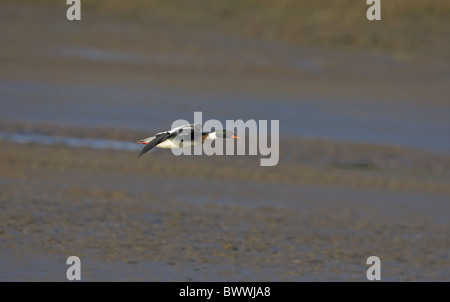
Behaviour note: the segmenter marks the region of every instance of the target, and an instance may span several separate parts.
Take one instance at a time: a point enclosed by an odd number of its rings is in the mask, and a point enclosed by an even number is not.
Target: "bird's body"
[[[197,124],[189,124],[166,131],[157,133],[155,136],[149,137],[138,141],[137,143],[147,145],[142,150],[139,155],[140,156],[149,151],[155,147],[169,149],[180,148],[202,144],[207,140],[214,140],[218,138],[239,138],[230,131],[222,130],[211,132],[201,132],[201,125]]]

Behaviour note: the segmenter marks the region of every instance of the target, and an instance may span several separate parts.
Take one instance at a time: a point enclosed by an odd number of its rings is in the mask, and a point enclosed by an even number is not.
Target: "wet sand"
[[[2,142],[0,151],[1,213],[1,280],[65,281],[65,260],[72,254],[82,259],[82,278],[86,281],[187,281],[310,281],[364,281],[367,256],[376,255],[382,259],[382,280],[449,280],[449,234],[448,203],[450,192],[449,175],[435,170],[396,168],[379,159],[372,168],[331,165],[306,165],[302,162],[282,163],[274,168],[258,168],[257,162],[224,156],[208,157],[176,157],[166,150],[158,150],[138,159],[135,152],[111,151],[53,146],[25,145]],[[357,145],[346,146],[355,152]],[[431,166],[435,163],[429,157],[428,161]],[[313,142],[302,142],[313,147]]]

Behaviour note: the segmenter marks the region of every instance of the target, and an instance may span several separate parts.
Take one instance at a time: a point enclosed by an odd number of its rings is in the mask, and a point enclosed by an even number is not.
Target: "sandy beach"
[[[177,9],[157,0],[142,5],[134,1],[83,4],[83,19],[79,23],[66,21],[66,6],[50,0],[41,3],[6,1],[0,5],[0,66],[0,281],[66,281],[67,257],[74,255],[82,259],[82,281],[366,281],[367,258],[374,255],[380,257],[383,281],[450,281],[450,139],[449,67],[448,6],[432,0],[424,9],[420,1],[412,1],[408,9],[387,3],[380,28],[359,19],[359,10],[347,1],[341,1],[341,8],[322,5],[320,14],[314,1],[305,1],[302,7],[289,0],[280,8],[264,0],[257,10],[252,2],[207,4],[203,2],[193,7],[183,4]],[[280,162],[274,167],[260,167],[260,156],[175,156],[168,150],[155,149],[138,159],[139,147],[133,142],[168,128],[175,119],[192,119],[194,111],[202,111],[205,119],[280,120]],[[409,19],[426,9],[420,22]],[[329,11],[343,14],[345,22],[333,15]]]

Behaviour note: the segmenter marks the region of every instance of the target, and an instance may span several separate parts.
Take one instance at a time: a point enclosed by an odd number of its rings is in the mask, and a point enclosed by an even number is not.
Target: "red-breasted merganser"
[[[201,124],[190,124],[178,127],[171,130],[158,133],[154,136],[137,141],[138,144],[144,144],[146,145],[139,154],[139,158],[141,156],[155,147],[171,149],[174,148],[180,148],[195,145],[203,144],[207,140],[214,140],[220,138],[240,138],[231,131],[227,130],[218,130],[211,132],[201,132]]]

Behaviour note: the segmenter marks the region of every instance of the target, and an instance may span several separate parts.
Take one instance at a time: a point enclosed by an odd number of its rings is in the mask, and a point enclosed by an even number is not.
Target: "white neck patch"
[[[208,135],[208,139],[214,140],[218,138],[216,134],[216,132],[213,132]]]

